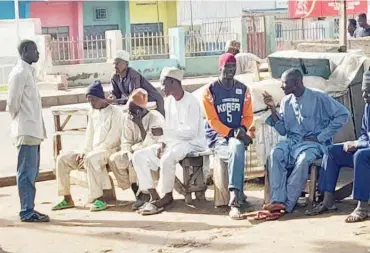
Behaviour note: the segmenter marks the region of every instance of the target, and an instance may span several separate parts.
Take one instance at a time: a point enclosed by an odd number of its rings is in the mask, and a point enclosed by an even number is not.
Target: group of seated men
[[[128,66],[128,52],[118,52],[115,62],[116,72],[112,77],[113,93],[106,99],[101,83],[97,80],[89,86],[86,96],[92,107],[87,127],[85,149],[81,152],[68,152],[58,156],[56,169],[58,194],[65,198],[52,209],[59,210],[75,207],[70,192],[69,171],[82,167],[86,170],[89,193],[89,198],[94,201],[90,211],[100,211],[106,209],[107,205],[103,198],[104,191],[112,189],[106,166],[112,169],[120,188],[125,189],[131,188],[137,198],[132,208],[142,215],[158,214],[173,201],[176,164],[190,153],[204,151],[207,147],[213,150],[227,165],[229,180],[230,202],[230,217],[234,219],[243,219],[240,208],[241,204],[244,200],[244,184],[245,150],[252,140],[247,134],[253,123],[253,112],[250,91],[247,86],[234,79],[236,68],[236,60],[234,54],[226,53],[219,57],[220,77],[208,86],[203,96],[203,109],[195,97],[184,90],[181,84],[183,72],[176,68],[164,68],[160,78],[166,98],[164,101],[157,90],[136,71]],[[366,105],[363,123],[363,132],[359,140],[338,145],[332,145],[333,137],[349,119],[349,111],[341,104],[323,92],[305,87],[301,71],[297,69],[289,69],[282,76],[282,88],[286,96],[282,100],[278,111],[271,95],[266,92],[262,96],[272,115],[265,122],[275,128],[278,133],[286,138],[273,148],[270,156],[268,169],[271,188],[271,202],[263,206],[265,220],[278,219],[287,212],[292,212],[308,178],[310,165],[316,159],[323,158],[323,169],[320,175],[320,190],[325,193],[324,201],[307,213],[314,215],[335,209],[333,194],[340,168],[344,166],[355,167],[354,198],[359,201],[358,208],[345,220],[350,223],[367,219],[367,204],[370,188],[366,181],[370,176],[368,122],[369,109]],[[370,81],[363,81],[363,96],[366,103],[370,103]],[[157,102],[157,111],[147,110],[147,104],[149,100]],[[128,113],[110,103],[128,104]],[[157,188],[152,174],[159,169],[159,178]],[[203,121],[203,110],[206,115],[206,125]]]
[[[75,207],[70,191],[70,171],[82,167],[86,170],[89,196],[92,201],[91,211],[101,211],[108,207],[103,198],[104,192],[113,188],[106,168],[108,164],[114,174],[121,189],[131,188],[137,198],[132,208],[142,215],[157,214],[173,201],[172,193],[174,188],[176,164],[185,158],[189,153],[205,151],[207,148],[206,133],[210,146],[220,153],[229,165],[231,199],[230,204],[234,215],[240,216],[240,202],[243,196],[245,149],[252,139],[246,134],[253,121],[252,105],[247,87],[233,79],[236,69],[236,61],[234,56],[228,53],[221,56],[219,64],[222,74],[219,80],[211,84],[204,97],[204,105],[208,122],[206,130],[201,105],[193,95],[185,91],[181,84],[183,72],[176,68],[163,68],[160,79],[166,99],[163,104],[158,96],[159,92],[136,71],[128,66],[128,53],[120,51],[115,58],[116,73],[112,76],[113,93],[106,99],[101,83],[97,80],[89,86],[86,95],[91,107],[86,134],[86,142],[83,152],[63,152],[57,159],[56,170],[58,193],[64,199],[52,209],[59,210]],[[147,109],[147,104],[151,97],[157,104],[157,111]],[[124,112],[121,108],[110,103],[127,104],[128,112]],[[152,174],[159,169],[159,176],[157,188]]]

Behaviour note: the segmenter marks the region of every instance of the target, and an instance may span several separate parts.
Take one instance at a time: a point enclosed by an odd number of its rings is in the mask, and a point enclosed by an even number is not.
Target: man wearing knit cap
[[[229,214],[232,219],[241,219],[240,204],[243,200],[244,196],[244,182],[245,152],[246,148],[252,141],[247,132],[253,122],[253,112],[250,92],[247,86],[234,79],[236,68],[236,59],[231,53],[225,53],[219,57],[219,68],[221,72],[220,78],[216,81],[210,84],[203,96],[203,105],[207,120],[206,129],[206,135],[209,148],[214,149],[216,154],[221,160],[227,164],[229,179],[229,184],[230,198],[229,205],[231,209]]]
[[[125,190],[131,187],[136,197],[138,190],[138,185],[135,171],[132,165],[132,156],[136,151],[157,143],[159,138],[151,134],[151,129],[154,127],[164,127],[164,117],[157,111],[148,111],[146,108],[148,100],[148,94],[144,89],[140,88],[133,91],[130,96],[128,101],[129,113],[125,113],[123,117],[123,125],[121,143],[121,150],[110,157],[109,164],[121,189]],[[132,209],[136,209],[150,199],[145,193],[138,193],[137,200]]]
[[[105,99],[103,88],[100,81],[94,81],[88,88],[86,96],[92,108],[89,113],[88,125],[87,125],[85,145],[83,152],[69,152],[61,154],[57,157],[56,168],[56,175],[58,191],[58,196],[64,196],[63,200],[51,209],[55,211],[75,207],[70,191],[70,174],[71,170],[78,169],[83,167],[87,173],[87,177],[89,196],[93,203],[90,211],[100,211],[106,209],[107,205],[103,199],[103,191],[112,189],[111,182],[106,167],[110,155],[119,150],[122,127],[122,120],[123,114],[122,110],[114,106],[108,104]]]
[[[370,195],[370,138],[370,127],[369,123],[370,115],[370,70],[364,73],[362,86],[363,98],[366,102],[362,122],[361,136],[355,141],[350,141],[340,144],[334,145],[328,148],[328,154],[323,157],[323,168],[320,172],[319,183],[319,190],[324,193],[324,200],[312,210],[307,212],[308,215],[315,215],[331,211],[336,210],[334,194],[339,173],[342,167],[349,167],[354,168],[354,181],[353,198],[359,202],[356,208],[345,220],[348,223],[359,222],[367,219],[369,210],[368,206],[368,202]]]
[[[164,127],[153,127],[151,132],[153,136],[161,137],[161,143],[157,144],[151,146],[135,152],[132,159],[133,166],[137,174],[140,190],[149,192],[150,196],[150,202],[146,203],[139,209],[139,213],[143,215],[147,215],[159,213],[169,204],[173,201],[172,191],[174,187],[176,164],[183,159],[189,153],[194,152],[205,151],[206,145],[201,108],[196,98],[190,93],[183,90],[181,83],[183,76],[182,71],[176,68],[163,68],[161,75],[161,80],[166,97],[165,104],[165,123]],[[154,182],[150,171],[156,171],[160,168],[160,174],[158,186],[159,191],[165,195],[161,199],[155,187]]]
[[[138,72],[134,69],[128,66],[129,64],[129,58],[130,56],[128,52],[123,50],[119,50],[116,54],[114,61],[115,72],[112,77],[111,81],[112,85],[111,95],[107,98],[110,103],[126,104],[128,100],[130,94],[136,89],[141,88],[147,91],[148,95],[148,101],[152,102],[156,102],[157,109],[164,117],[164,102],[163,98],[158,90],[147,80]]]

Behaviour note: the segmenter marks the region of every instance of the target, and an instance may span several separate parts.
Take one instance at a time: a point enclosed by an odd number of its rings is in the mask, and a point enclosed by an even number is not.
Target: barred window
[[[106,20],[107,18],[107,9],[103,8],[96,8],[95,11],[95,20]]]

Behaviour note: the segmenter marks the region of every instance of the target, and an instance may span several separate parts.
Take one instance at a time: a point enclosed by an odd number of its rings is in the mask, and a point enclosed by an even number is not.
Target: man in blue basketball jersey
[[[218,157],[226,163],[228,167],[230,199],[229,204],[231,208],[230,217],[234,219],[241,219],[240,206],[244,196],[243,188],[244,184],[245,152],[245,147],[250,144],[252,139],[246,134],[253,122],[253,114],[252,103],[249,90],[244,84],[234,79],[236,71],[236,60],[233,54],[225,53],[219,57],[219,66],[221,73],[221,77],[216,81],[210,84],[203,96],[203,104],[207,120],[206,129],[206,135],[209,147],[213,149]]]

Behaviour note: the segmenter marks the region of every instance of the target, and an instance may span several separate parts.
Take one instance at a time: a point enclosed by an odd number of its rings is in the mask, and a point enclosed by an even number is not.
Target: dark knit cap
[[[87,91],[86,96],[90,95],[93,96],[103,99],[105,99],[105,96],[101,82],[98,80],[95,81],[89,85]]]

